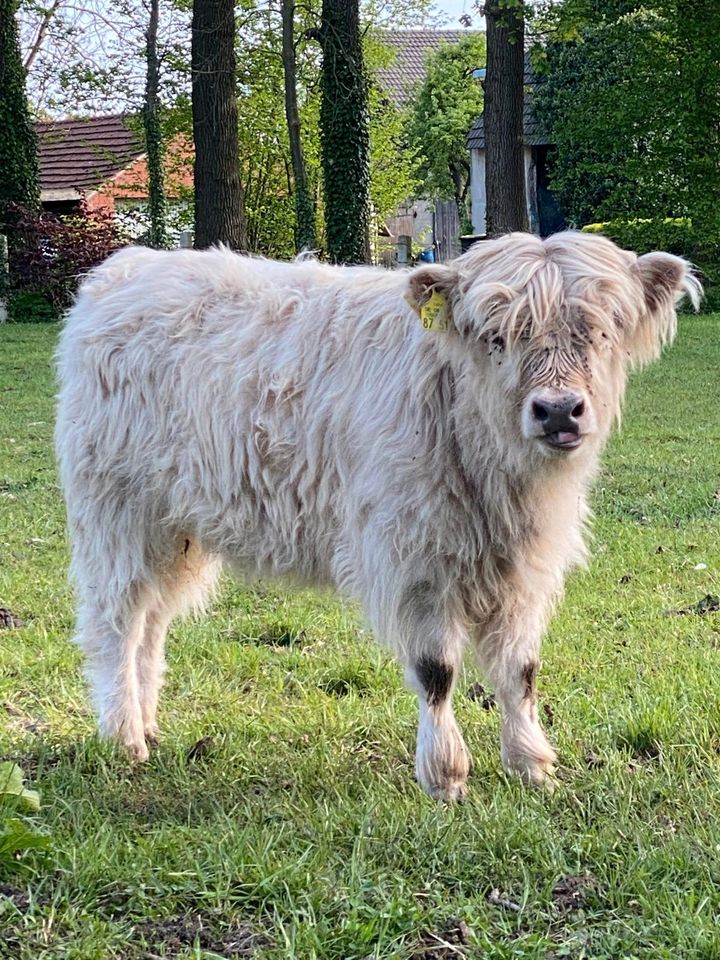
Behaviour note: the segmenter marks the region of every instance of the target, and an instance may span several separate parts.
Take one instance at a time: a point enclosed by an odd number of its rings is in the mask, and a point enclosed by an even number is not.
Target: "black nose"
[[[535,399],[532,404],[532,413],[534,417],[542,426],[545,434],[552,434],[560,432],[579,432],[578,420],[582,417],[585,411],[585,405],[582,396],[570,391],[556,394],[551,398]]]

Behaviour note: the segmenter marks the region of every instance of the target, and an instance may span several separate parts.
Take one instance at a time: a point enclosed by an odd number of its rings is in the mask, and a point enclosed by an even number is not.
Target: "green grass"
[[[90,960],[168,957],[351,960],[375,958],[720,958],[720,614],[665,616],[720,591],[720,352],[717,316],[683,317],[677,347],[631,384],[623,431],[612,440],[597,488],[594,557],[589,571],[575,576],[544,646],[541,691],[548,730],[563,759],[556,793],[530,792],[501,774],[497,714],[464,695],[477,676],[469,663],[457,694],[457,712],[475,761],[467,803],[445,808],[422,795],[412,777],[416,709],[395,665],[360,629],[357,612],[329,595],[226,584],[210,618],[173,627],[169,677],[160,708],[164,740],[149,764],[138,769],[95,738],[77,652],[68,642],[72,624],[71,596],[66,583],[67,547],[51,447],[54,384],[50,358],[57,330],[48,326],[0,326],[0,603],[27,621],[22,629],[0,631],[0,756],[18,761],[43,800],[34,822],[53,839],[50,853],[29,853],[22,873],[0,888],[0,958]],[[520,911],[491,903],[493,889]],[[203,737],[211,738],[193,759],[187,753]]]

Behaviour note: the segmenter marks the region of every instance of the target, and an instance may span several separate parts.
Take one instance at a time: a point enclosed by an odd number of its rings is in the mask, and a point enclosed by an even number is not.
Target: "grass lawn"
[[[720,595],[720,342],[717,316],[683,317],[677,346],[631,384],[622,434],[613,438],[594,499],[597,514],[592,567],[574,578],[544,646],[540,690],[545,723],[563,762],[555,794],[527,791],[500,771],[498,713],[466,693],[480,678],[469,662],[456,696],[457,714],[475,761],[467,803],[447,808],[427,798],[412,781],[416,702],[403,688],[399,669],[361,629],[357,612],[331,595],[289,592],[265,583],[252,590],[226,581],[210,618],[174,626],[160,719],[165,739],[148,764],[137,769],[95,738],[77,652],[68,641],[72,626],[64,521],[52,455],[53,377],[50,360],[57,330],[49,326],[0,326],[0,603],[27,622],[21,629],[0,629],[0,755],[18,762],[43,801],[32,821],[53,840],[49,853],[27,855],[22,873],[0,879],[0,959],[71,960],[246,957],[333,960],[491,958],[720,958],[720,615],[695,606],[707,595]]]

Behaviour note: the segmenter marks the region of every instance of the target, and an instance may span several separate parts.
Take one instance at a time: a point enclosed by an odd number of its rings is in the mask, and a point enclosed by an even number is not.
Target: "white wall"
[[[474,234],[481,236],[486,234],[486,209],[485,164],[485,152],[477,149],[470,150],[471,158],[471,169],[470,173],[471,181],[470,187],[471,191],[471,215]]]
[[[474,235],[484,236],[487,228],[486,216],[487,212],[486,187],[485,183],[486,167],[484,150],[471,149],[471,161],[471,212]],[[537,217],[536,188],[536,180],[535,165],[532,158],[532,150],[527,145],[524,149],[524,163],[526,183],[526,194],[529,228],[533,232],[538,232],[539,225]]]

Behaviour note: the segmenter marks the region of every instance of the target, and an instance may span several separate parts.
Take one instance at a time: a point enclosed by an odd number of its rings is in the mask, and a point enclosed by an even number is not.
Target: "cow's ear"
[[[636,265],[643,288],[646,306],[649,312],[654,312],[676,304],[684,293],[688,293],[697,307],[698,284],[692,276],[690,263],[681,258],[668,253],[654,252],[639,257]]]
[[[422,308],[428,304],[433,294],[449,300],[457,283],[457,273],[451,268],[440,264],[418,267],[409,274],[408,289],[405,297],[415,311],[420,315]]]
[[[639,257],[635,266],[642,286],[645,311],[630,334],[629,352],[632,360],[640,365],[656,358],[663,347],[674,339],[677,327],[676,308],[683,295],[687,295],[697,310],[702,294],[702,287],[692,272],[691,264],[681,258],[668,253],[654,252]]]

